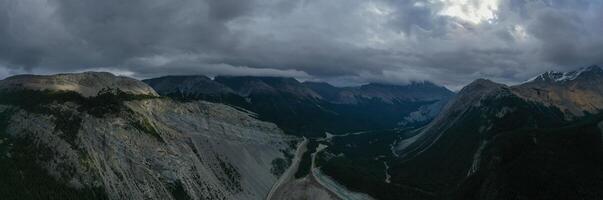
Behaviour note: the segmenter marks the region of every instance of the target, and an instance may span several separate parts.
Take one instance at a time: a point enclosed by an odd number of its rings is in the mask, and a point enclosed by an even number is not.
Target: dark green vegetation
[[[398,141],[413,135],[413,132],[405,131],[399,133],[381,134],[372,133],[335,137],[328,148],[319,155],[319,164],[324,172],[352,190],[366,193],[379,199],[576,199],[603,199],[603,167],[603,156],[602,135],[597,123],[603,121],[603,115],[589,115],[573,121],[565,121],[563,114],[557,109],[511,96],[493,99],[485,99],[479,107],[472,107],[461,113],[453,113],[452,117],[460,117],[442,132],[427,132],[425,136],[405,151],[399,153],[402,157],[396,157],[388,151],[391,141]],[[391,183],[385,183],[384,161],[390,166]],[[500,116],[500,111],[510,108],[514,111]],[[476,166],[475,171],[471,171],[472,166]]]
[[[492,145],[484,150],[483,168],[477,173],[464,181],[456,194],[457,199],[603,199],[603,167],[603,156],[602,133],[597,124],[603,120],[603,115],[587,116],[576,123],[555,128],[529,128],[522,130],[514,130],[501,133],[493,139]]]
[[[286,159],[278,158],[271,161],[272,168],[271,169],[271,173],[277,176],[279,176],[283,174],[290,165],[292,163],[289,163]]]
[[[158,97],[147,95],[136,95],[124,92],[118,89],[103,89],[97,96],[91,97],[82,97],[79,93],[71,91],[50,91],[22,90],[0,91],[0,105],[13,105],[30,112],[45,114],[53,111],[49,104],[61,104],[69,102],[79,105],[78,110],[81,112],[86,112],[91,115],[98,117],[108,114],[114,114],[122,110],[124,101],[141,100],[143,99],[158,98]]]
[[[222,157],[221,159],[218,155],[216,158],[219,162],[220,168],[226,176],[227,177],[224,177],[218,176],[218,179],[227,187],[226,189],[233,192],[238,192],[242,191],[241,182],[240,184],[241,175],[232,164],[225,162]]]
[[[562,126],[566,123],[561,112],[554,108],[546,107],[536,103],[528,102],[514,96],[509,96],[495,99],[483,100],[481,107],[471,107],[463,113],[454,114],[451,116],[460,117],[458,121],[442,132],[429,132],[424,142],[418,142],[416,146],[411,146],[409,151],[402,152],[407,156],[397,163],[392,163],[392,181],[421,189],[435,194],[439,197],[447,197],[455,193],[459,184],[465,179],[474,161],[474,156],[483,142],[488,141],[495,144],[492,139],[505,132],[515,130],[521,130],[525,128],[544,127],[549,127],[553,128]],[[506,108],[511,108],[515,110],[501,118],[497,117],[497,113]]]
[[[173,198],[177,200],[188,200],[192,199],[186,192],[181,182],[179,181],[174,183],[172,183],[170,188],[169,188]]]
[[[32,113],[50,115],[54,117],[56,126],[54,131],[63,131],[61,137],[74,146],[81,123],[81,119],[77,112],[84,112],[96,117],[102,117],[106,115],[115,115],[121,112],[126,112],[133,115],[131,111],[124,106],[123,102],[128,101],[158,98],[158,97],[147,95],[136,95],[124,92],[118,89],[102,89],[97,96],[91,97],[82,97],[79,93],[71,91],[40,91],[28,90],[0,91],[0,105],[8,105],[15,106]],[[162,141],[157,132],[147,120],[135,122],[132,125],[142,132],[150,135]],[[59,106],[66,103],[72,103],[77,105],[77,110],[68,110]]]
[[[251,97],[255,103],[248,105],[237,105],[260,114],[259,117],[262,120],[270,121],[275,123],[288,132],[295,135],[300,135],[312,137],[319,137],[324,136],[324,132],[331,132],[335,134],[341,134],[355,131],[394,128],[402,120],[402,116],[416,110],[420,106],[429,104],[434,102],[398,102],[395,104],[388,104],[378,100],[368,100],[364,103],[355,105],[335,104],[314,100],[301,100],[285,95],[276,97],[267,95],[259,95]]]
[[[299,165],[299,167],[294,176],[296,179],[302,178],[306,176],[310,173],[312,165],[312,157],[311,155],[316,152],[316,149],[320,143],[315,140],[311,139],[308,142],[306,149],[307,147],[307,149],[302,156]]]
[[[284,155],[285,159],[279,158],[271,161],[272,168],[271,169],[271,173],[277,176],[279,176],[283,174],[291,164],[295,155],[293,154],[294,152],[283,150],[280,152]],[[297,146],[300,141],[298,140],[292,140],[288,142],[288,145],[290,149],[294,150],[298,147]]]
[[[401,121],[407,114],[414,111],[421,106],[436,103],[433,101],[399,101],[392,104],[376,99],[366,99],[366,101],[359,104],[335,104],[315,99],[301,99],[293,95],[287,94],[254,94],[248,97],[251,101],[246,101],[244,97],[231,95],[219,96],[207,96],[203,95],[185,96],[180,93],[165,94],[174,99],[182,101],[204,100],[207,101],[226,104],[246,109],[259,114],[258,119],[273,122],[290,134],[301,136],[314,137],[322,137],[326,131],[338,134],[354,131],[364,130],[385,129],[397,127],[397,123]]]
[[[429,197],[429,194],[417,193],[413,191],[401,190],[399,185],[395,183],[386,183],[385,162],[389,165],[397,160],[390,149],[393,142],[408,138],[415,134],[409,130],[384,130],[382,131],[372,131],[332,138],[328,144],[328,148],[318,155],[317,160],[317,165],[327,174],[353,191],[365,193],[380,199],[395,199],[399,197],[406,197],[410,199],[423,199]],[[414,189],[409,187],[405,187],[405,189]],[[389,171],[391,175],[391,168]]]

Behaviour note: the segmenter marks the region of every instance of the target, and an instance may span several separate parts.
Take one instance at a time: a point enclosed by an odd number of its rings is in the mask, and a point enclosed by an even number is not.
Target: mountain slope
[[[558,72],[548,72],[538,76],[534,79],[521,85],[512,87],[515,93],[523,98],[560,108],[560,109],[571,116],[567,117],[579,117],[584,116],[586,111],[591,114],[603,109],[603,80],[603,69],[595,65],[574,71],[562,73]]]
[[[297,97],[298,98],[318,99],[322,98],[317,93],[302,84],[294,78],[276,77],[262,77],[240,76],[241,77],[233,76],[217,76],[215,81],[223,84],[238,92],[242,96],[251,96],[265,94],[284,94]]]
[[[304,82],[305,85],[314,90],[330,102],[338,104],[358,104],[373,100],[383,101],[385,103],[394,104],[399,102],[412,101],[438,101],[454,95],[454,93],[444,87],[438,86],[430,82],[413,82],[407,85],[393,85],[374,83],[358,86],[360,87],[349,87],[337,88],[327,83],[315,82]]]
[[[98,94],[87,98],[74,91],[44,90],[16,90],[5,87],[0,96],[0,166],[5,174],[0,181],[0,192],[4,199],[213,199],[262,199],[267,195],[272,185],[288,165],[293,144],[297,139],[286,135],[273,124],[259,121],[247,113],[225,105],[196,101],[184,103],[149,95],[131,94],[118,88],[100,89]],[[54,89],[63,87],[50,86],[42,89]]]
[[[589,85],[602,80],[598,70],[582,70],[575,78],[559,81],[538,81],[510,87],[485,80],[478,80],[467,86],[450,102],[439,116],[415,136],[398,142],[396,153],[400,156],[391,168],[392,182],[401,186],[414,187],[435,194],[432,198],[439,199],[453,196],[463,199],[543,199],[552,198],[569,199],[573,198],[598,199],[603,195],[597,188],[603,186],[602,178],[603,154],[601,130],[597,126],[603,119],[601,115],[589,115],[584,112],[598,113],[597,101],[603,94],[596,86]],[[587,104],[582,104],[586,99],[574,96],[586,92],[592,95]],[[541,91],[552,88],[557,90],[547,90],[546,97]],[[547,98],[555,95],[559,98]]]

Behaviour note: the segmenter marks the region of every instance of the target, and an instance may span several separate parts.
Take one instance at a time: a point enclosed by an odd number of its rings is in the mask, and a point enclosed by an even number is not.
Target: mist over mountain
[[[156,0],[131,2],[126,4],[118,0],[108,0],[100,2],[65,0],[0,1],[0,78],[26,73],[43,74],[89,71],[106,71],[138,78],[150,78],[173,74],[183,75],[200,74],[211,76],[279,76],[346,84],[356,84],[373,82],[404,83],[427,80],[457,90],[478,78],[486,78],[508,84],[518,83],[544,71],[570,71],[576,67],[602,63],[603,40],[600,36],[603,4],[596,0],[567,1],[563,0],[491,0],[469,1],[431,0],[345,0],[325,1],[275,0],[252,0],[242,3],[235,0],[182,0],[175,2]]]

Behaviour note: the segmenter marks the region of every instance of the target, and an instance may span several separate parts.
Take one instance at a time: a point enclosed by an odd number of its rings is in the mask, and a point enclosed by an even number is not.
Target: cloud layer
[[[427,80],[457,88],[476,78],[484,77],[507,83],[520,82],[544,70],[568,70],[582,66],[603,63],[603,2],[587,0],[564,1],[558,0],[331,0],[171,0],[102,0],[2,0],[0,4],[0,77],[18,73],[51,73],[90,70],[106,70],[142,78],[171,74],[246,75],[266,75],[293,76],[301,79],[324,80],[338,84],[351,84],[377,81],[399,83],[415,80]]]

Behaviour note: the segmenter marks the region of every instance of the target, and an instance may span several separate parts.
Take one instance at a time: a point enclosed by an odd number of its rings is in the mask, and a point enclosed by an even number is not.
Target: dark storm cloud
[[[586,3],[576,10],[564,10],[546,9],[537,13],[534,20],[530,26],[529,31],[538,39],[543,43],[541,55],[544,59],[560,65],[566,65],[596,63],[603,63],[603,38],[601,34],[603,22],[603,17],[600,6],[596,10],[582,6],[590,4]]]
[[[172,0],[132,0],[128,1],[112,0],[97,1],[89,0],[1,0],[0,5],[0,77],[26,72],[45,73],[90,70],[105,70],[140,77],[148,77],[169,74],[185,74],[198,73],[212,75],[228,74],[237,75],[269,75],[292,76],[304,79],[323,80],[344,84],[374,81],[399,82],[425,79],[457,88],[476,78],[484,77],[509,83],[519,82],[547,69],[567,70],[586,65],[603,63],[603,37],[599,36],[603,29],[602,1],[520,0],[470,0],[462,1],[440,0],[433,1],[419,0],[332,0],[328,1],[312,0]]]

